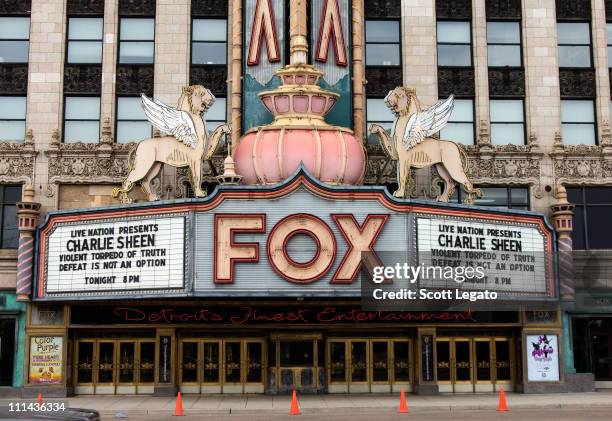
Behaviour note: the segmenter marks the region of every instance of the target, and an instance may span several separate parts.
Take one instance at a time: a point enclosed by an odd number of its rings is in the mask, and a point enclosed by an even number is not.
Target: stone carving
[[[201,16],[209,18],[212,17],[223,17],[228,15],[228,0],[192,0],[191,5],[191,12],[193,16]]]
[[[559,71],[560,89],[561,97],[589,97],[594,98],[596,94],[595,73],[595,69],[562,69]]]
[[[0,93],[5,94],[21,94],[26,95],[27,91],[28,75],[28,64],[0,63]]]
[[[148,16],[153,17],[155,16],[156,4],[155,0],[119,0],[119,16]]]
[[[401,18],[401,0],[367,0],[367,7],[365,11],[366,18]]]
[[[205,65],[191,65],[190,72],[190,85],[200,85],[207,86],[211,91],[215,95],[225,96],[227,92],[227,66]]]
[[[401,85],[403,77],[402,74],[402,68],[398,66],[396,67],[365,67],[365,75],[367,82],[366,89],[368,95],[373,95],[384,96],[395,87]]]
[[[64,68],[64,92],[67,93],[94,94],[99,94],[101,91],[101,79],[102,69],[101,65],[81,65],[67,64]]]
[[[486,12],[486,17],[489,19],[515,19],[520,20],[522,15],[521,10],[521,0],[488,0],[485,2]]]
[[[436,18],[459,19],[464,19],[471,20],[472,14],[472,4],[471,0],[437,0],[436,3]]]
[[[117,65],[116,86],[117,94],[126,95],[139,95],[141,92],[151,96],[153,92],[154,80],[154,66],[146,64],[144,65]]]
[[[489,88],[489,93],[491,97],[497,96],[502,97],[512,96],[521,97],[525,97],[525,73],[523,69],[501,68],[489,68],[488,72]]]
[[[591,20],[591,7],[590,0],[555,0],[556,11],[556,15],[557,19],[574,19]]]
[[[158,129],[172,135],[159,138],[152,138],[141,141],[135,148],[131,149],[128,159],[130,171],[120,187],[113,190],[113,197],[119,198],[122,203],[131,203],[131,198],[127,195],[138,181],[150,201],[159,200],[159,195],[152,190],[150,183],[157,176],[163,165],[168,165],[174,167],[189,167],[193,181],[193,185],[196,196],[201,197],[206,196],[201,187],[201,174],[202,160],[207,160],[214,154],[220,143],[222,135],[230,132],[229,125],[221,125],[210,135],[207,130],[203,115],[212,105],[215,99],[213,94],[207,89],[199,85],[184,87],[176,108],[168,106],[157,100],[151,100],[142,94],[143,108],[151,124]]]
[[[68,0],[67,5],[67,9],[68,15],[104,15],[104,0]]]
[[[0,0],[0,15],[28,15],[31,10],[31,0]]]
[[[474,70],[473,68],[444,68],[442,67],[438,69],[438,92],[440,97],[446,97],[452,95],[473,97],[475,93]]]
[[[22,143],[6,141],[0,141],[0,182],[5,183],[18,183],[33,184],[34,177],[35,159],[38,152],[34,148],[34,138],[32,130],[28,129],[26,132],[25,141]]]
[[[474,196],[480,197],[482,193],[472,185],[466,174],[467,163],[467,154],[461,146],[451,141],[441,140],[431,137],[445,126],[453,109],[453,96],[424,110],[421,109],[415,90],[403,87],[397,87],[385,97],[385,102],[396,117],[391,138],[379,124],[373,124],[369,131],[380,136],[383,149],[390,158],[398,161],[398,190],[394,192],[394,196],[402,198],[407,197],[407,190],[410,186],[412,169],[428,168],[434,166],[445,183],[445,188],[437,200],[447,202],[454,189],[455,183],[462,185],[467,194],[465,203],[473,203]]]

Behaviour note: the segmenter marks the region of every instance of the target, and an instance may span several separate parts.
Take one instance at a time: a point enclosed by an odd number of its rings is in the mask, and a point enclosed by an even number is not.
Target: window
[[[0,141],[23,141],[25,134],[26,100],[26,97],[22,96],[0,96]]]
[[[612,40],[612,23],[607,23],[606,28],[607,26],[607,42],[608,48],[608,62],[609,68],[612,68]]]
[[[100,97],[74,97],[68,96],[65,98],[64,137],[64,142],[84,142],[93,143],[99,141]]]
[[[119,64],[152,64],[154,61],[154,50],[155,22],[153,18],[120,18],[120,25]]]
[[[525,210],[529,210],[529,189],[525,187],[479,187],[484,195],[480,198],[474,198],[474,205],[498,208],[505,208]],[[461,189],[457,189],[449,200],[449,202],[458,203],[462,203],[467,194]]]
[[[400,22],[396,20],[366,20],[366,66],[396,66],[400,65]]]
[[[369,134],[369,128],[372,123],[379,124],[390,133],[395,117],[391,111],[386,105],[383,99],[374,99],[368,98],[366,104],[366,126]],[[376,144],[380,141],[378,135],[372,135],[368,134],[368,143]]]
[[[590,28],[590,24],[586,22],[558,22],[557,27],[559,58],[559,67],[587,68],[591,67],[591,51]]]
[[[471,31],[470,22],[444,21],[437,21],[437,32],[438,66],[447,66],[472,67],[471,46]]]
[[[118,143],[127,143],[133,141],[137,141],[151,137],[152,128],[145,115],[142,109],[140,97],[119,97],[117,100],[117,119],[116,138]]]
[[[102,48],[103,18],[68,18],[68,41],[67,62],[75,64],[85,63],[92,64],[98,64],[102,62]]]
[[[494,21],[492,22],[487,22],[488,63],[488,67],[521,67],[521,45],[520,22],[500,22]]]
[[[568,201],[574,204],[573,229],[572,236],[574,249],[608,249],[612,248],[612,236],[609,235],[612,230],[612,217],[612,187],[567,187]]]
[[[227,105],[226,98],[216,97],[214,103],[211,107],[207,112],[205,116],[206,121],[207,125],[207,130],[212,132],[219,126],[226,123]]]
[[[29,46],[30,17],[0,17],[0,63],[28,63]]]
[[[513,100],[491,99],[490,104],[491,136],[492,144],[515,144],[519,145],[525,143],[524,116],[524,110],[523,99]]]
[[[474,108],[472,99],[455,99],[454,104],[454,108],[448,123],[440,132],[440,136],[442,139],[446,139],[468,145],[474,144]]]
[[[225,65],[227,62],[227,20],[223,19],[193,19],[192,26],[192,64],[204,65],[217,64]]]
[[[11,248],[17,248],[19,237],[17,210],[16,203],[22,200],[21,186],[0,185],[0,197],[2,201],[0,208],[0,219],[2,222],[0,237],[1,242],[0,247],[4,249]]]
[[[594,102],[591,100],[561,100],[562,137],[565,144],[595,144],[595,115]]]

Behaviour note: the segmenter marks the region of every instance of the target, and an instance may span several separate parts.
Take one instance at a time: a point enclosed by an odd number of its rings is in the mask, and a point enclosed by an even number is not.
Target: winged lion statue
[[[437,139],[432,136],[443,128],[447,123],[453,110],[454,99],[452,95],[445,100],[440,101],[428,108],[422,110],[414,89],[403,87],[395,87],[385,98],[385,103],[395,116],[390,136],[384,128],[378,124],[371,124],[370,133],[377,134],[380,138],[383,149],[389,158],[397,161],[397,168],[398,190],[394,192],[394,196],[405,198],[411,181],[411,172],[413,168],[417,169],[434,166],[446,186],[436,200],[447,202],[452,194],[456,183],[461,184],[468,195],[464,201],[469,204],[473,203],[474,196],[481,197],[482,193],[479,189],[474,188],[467,175],[467,155],[462,146],[451,141]]]
[[[214,104],[215,97],[209,90],[200,85],[184,87],[176,108],[165,104],[157,99],[151,99],[141,93],[142,107],[150,123],[156,128],[167,135],[162,137],[146,139],[140,142],[130,151],[128,159],[130,171],[120,188],[113,189],[113,197],[118,198],[123,203],[129,203],[133,200],[127,195],[139,181],[142,189],[151,201],[160,199],[151,187],[151,182],[157,175],[164,164],[176,167],[188,167],[191,173],[195,195],[200,198],[206,195],[201,186],[201,170],[202,162],[211,158],[218,148],[223,135],[232,132],[227,123],[217,127],[212,134],[209,134],[203,114]]]

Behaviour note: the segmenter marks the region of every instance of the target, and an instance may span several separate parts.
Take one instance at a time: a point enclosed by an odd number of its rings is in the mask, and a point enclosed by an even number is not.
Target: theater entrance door
[[[323,352],[321,340],[321,335],[317,334],[288,335],[282,334],[272,334],[271,341],[275,348],[270,350],[276,354],[272,357],[275,364],[270,366],[273,371],[274,382],[277,393],[290,393],[294,390],[303,393],[315,393],[322,388],[321,374],[319,366],[322,362],[319,354]]]

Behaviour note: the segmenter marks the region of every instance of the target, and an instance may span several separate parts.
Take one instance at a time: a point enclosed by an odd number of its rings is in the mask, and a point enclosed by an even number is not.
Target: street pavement
[[[491,410],[465,410],[449,411],[417,409],[412,410],[407,414],[399,414],[391,408],[365,409],[321,409],[309,411],[304,411],[302,415],[296,417],[285,414],[276,414],[268,412],[252,413],[246,413],[242,412],[222,415],[198,414],[191,414],[184,417],[170,417],[166,415],[141,415],[131,416],[125,421],[166,421],[170,418],[177,421],[213,420],[226,421],[284,421],[330,421],[376,421],[399,420],[434,421],[486,421],[507,420],[536,421],[589,421],[612,420],[612,413],[610,408],[589,409],[569,409],[561,408],[539,409],[520,409],[502,413]],[[102,418],[105,420],[114,418]]]
[[[500,413],[496,411],[498,400],[498,394],[463,394],[428,396],[407,394],[406,399],[410,410],[409,419],[446,420],[493,420],[509,418],[527,420],[612,420],[612,390],[586,393],[536,394],[505,393],[510,413]],[[184,395],[182,400],[186,418],[171,417],[175,409],[176,397],[136,396],[98,396],[71,397],[66,399],[70,407],[97,409],[104,420],[113,419],[118,416],[126,416],[131,420],[144,420],[148,421],[173,419],[194,420],[245,420],[252,421],[286,419],[289,411],[291,396],[281,395]],[[406,414],[397,414],[399,403],[399,394],[357,394],[351,395],[297,395],[302,412],[301,419],[346,421],[373,420],[377,421],[405,418]],[[0,399],[0,405],[5,406],[16,400]],[[49,402],[57,401],[43,396],[43,400]]]

